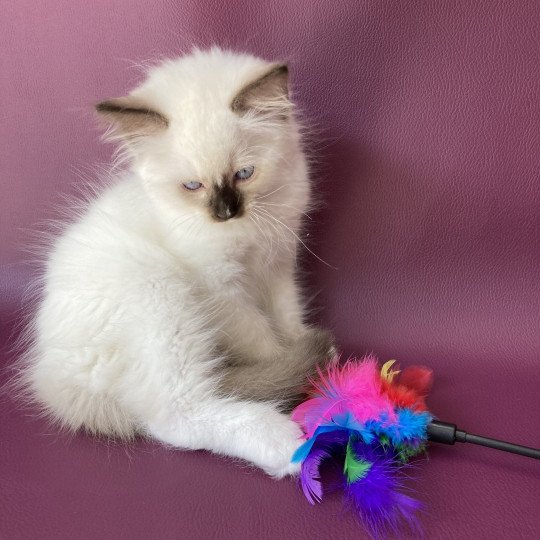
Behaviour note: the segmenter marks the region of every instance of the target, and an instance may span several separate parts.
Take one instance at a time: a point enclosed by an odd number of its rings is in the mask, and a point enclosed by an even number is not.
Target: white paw
[[[266,468],[264,469],[266,473],[276,479],[281,479],[287,476],[295,476],[299,474],[301,467],[301,463],[291,463],[290,459],[286,464],[280,467],[274,468]]]
[[[274,478],[279,479],[291,475],[297,475],[300,471],[301,463],[291,463],[292,456],[299,446],[303,445],[302,431],[298,424],[287,418],[285,421],[277,425],[269,427],[270,434],[266,442],[266,451],[265,462],[262,467],[265,472]]]

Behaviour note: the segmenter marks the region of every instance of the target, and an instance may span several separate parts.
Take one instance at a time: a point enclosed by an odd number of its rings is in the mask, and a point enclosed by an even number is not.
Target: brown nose
[[[226,221],[240,214],[242,210],[243,200],[242,194],[231,186],[225,185],[220,187],[216,187],[211,201],[211,205],[213,216],[220,221]]]
[[[215,216],[218,220],[225,221],[234,217],[238,214],[238,209],[239,211],[238,205],[230,206],[226,204],[218,204],[215,210]]]

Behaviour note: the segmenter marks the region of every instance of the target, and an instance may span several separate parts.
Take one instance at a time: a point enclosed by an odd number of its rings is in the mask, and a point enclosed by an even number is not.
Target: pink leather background
[[[97,163],[108,161],[112,148],[101,146],[90,108],[99,99],[124,93],[140,79],[132,63],[163,55],[175,55],[195,44],[215,43],[289,61],[295,97],[313,128],[309,147],[316,160],[317,190],[327,203],[310,230],[310,247],[338,270],[334,270],[305,255],[310,292],[318,292],[316,319],[332,328],[347,353],[373,351],[383,357],[432,365],[437,377],[430,404],[436,414],[472,431],[540,447],[539,410],[540,118],[540,4],[536,1],[497,0],[400,2],[378,0],[300,1],[133,0],[57,1],[0,0],[0,67],[2,78],[0,181],[2,335],[7,338],[19,316],[16,311],[29,274],[21,248],[38,222],[54,216],[53,205]],[[363,535],[352,517],[343,513],[336,495],[317,508],[310,507],[292,481],[274,482],[261,474],[206,454],[176,452],[142,441],[129,447],[92,440],[85,436],[67,437],[21,412],[6,397],[0,411],[0,539],[56,538],[358,538]],[[537,462],[488,450],[464,447],[432,449],[429,461],[418,464],[416,488],[429,509],[423,519],[427,538],[536,538],[540,533],[540,470]],[[6,367],[15,356],[6,352]]]

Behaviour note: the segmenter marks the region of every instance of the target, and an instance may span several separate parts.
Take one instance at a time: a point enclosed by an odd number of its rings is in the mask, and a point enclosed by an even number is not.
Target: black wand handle
[[[433,420],[427,427],[428,440],[435,442],[452,445],[456,442],[469,443],[480,445],[537,459],[540,459],[540,450],[515,444],[471,434],[458,429],[455,424]]]

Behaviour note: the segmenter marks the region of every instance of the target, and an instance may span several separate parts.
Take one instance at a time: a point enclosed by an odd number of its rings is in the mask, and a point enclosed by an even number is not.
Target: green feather
[[[416,456],[425,451],[426,447],[425,445],[420,445],[416,447],[405,444],[400,445],[396,445],[395,448],[397,455],[398,459],[403,463],[407,463],[410,459]]]
[[[390,440],[388,436],[384,434],[381,434],[379,437],[379,442],[383,449],[386,449],[389,445],[390,447]]]
[[[358,459],[355,455],[349,440],[348,444],[347,444],[344,467],[344,472],[349,484],[356,482],[356,481],[365,477],[370,469],[372,465],[371,463],[362,459]]]

